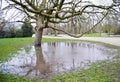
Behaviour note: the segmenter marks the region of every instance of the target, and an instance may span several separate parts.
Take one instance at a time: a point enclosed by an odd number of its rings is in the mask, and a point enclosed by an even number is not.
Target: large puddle
[[[41,49],[40,47],[36,47],[32,45],[28,45],[24,47],[20,50],[19,50],[17,54],[8,61],[5,62],[0,64],[0,71],[1,71],[6,74],[7,73],[11,73],[9,74],[24,76],[32,78],[33,77],[41,77],[39,78],[48,77],[54,75],[54,74],[63,73],[75,71],[85,68],[90,67],[88,66],[92,63],[90,62],[95,62],[101,60],[105,60],[107,61],[112,59],[112,57],[113,57],[119,53],[118,49],[110,48],[104,46],[99,44],[95,44],[83,42],[57,42],[55,43],[43,43]]]

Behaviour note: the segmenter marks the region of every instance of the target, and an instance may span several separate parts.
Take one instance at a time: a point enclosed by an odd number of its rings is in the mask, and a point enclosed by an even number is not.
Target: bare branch
[[[83,36],[85,34],[89,32],[95,28],[101,21],[103,21],[103,19],[107,16],[108,12],[101,18],[101,20],[100,20],[92,27],[90,27],[92,28],[87,31],[77,36],[77,35],[72,34],[60,29],[49,26],[48,28],[50,28],[54,30],[60,31],[72,37],[78,38]]]
[[[29,1],[31,0],[25,0],[29,5],[29,6],[35,10],[39,10],[38,9],[33,2],[34,0]]]
[[[17,22],[25,23],[25,21],[14,21]],[[31,23],[37,23],[35,22],[28,22]]]
[[[9,0],[15,3],[28,11],[28,12],[40,14],[40,11],[35,10],[31,9],[28,7],[23,3],[19,2],[16,0]]]
[[[25,13],[26,13],[27,16],[31,18],[36,20],[36,18],[28,13],[25,9],[23,10],[17,7],[14,7],[17,9]]]

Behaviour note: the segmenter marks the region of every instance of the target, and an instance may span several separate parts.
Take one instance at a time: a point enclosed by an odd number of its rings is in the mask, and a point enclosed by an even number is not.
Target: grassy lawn
[[[34,39],[32,38],[8,38],[4,39],[0,39],[0,61],[3,61],[7,59],[14,53],[24,45],[26,44],[30,44],[33,43]]]
[[[83,71],[79,71],[74,73],[69,73],[61,75],[57,75],[52,78],[52,79],[46,81],[49,82],[120,82],[120,56],[117,56],[114,61],[106,62],[105,61],[99,62],[92,64],[90,68],[82,70]],[[34,40],[34,38],[9,38],[5,39],[0,39],[0,60],[1,62],[6,60],[10,57],[11,57],[13,53],[18,52],[16,51],[20,49],[20,48],[26,44],[33,44]],[[37,78],[31,79],[30,79],[23,77],[16,77],[12,75],[2,74],[0,71],[0,82],[44,82],[47,80]],[[44,42],[60,42],[69,41],[71,40],[65,39],[49,39],[45,38],[41,41]]]

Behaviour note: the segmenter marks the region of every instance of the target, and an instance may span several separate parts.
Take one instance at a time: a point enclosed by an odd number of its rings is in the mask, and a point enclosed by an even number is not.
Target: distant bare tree
[[[7,22],[4,18],[3,13],[2,4],[2,0],[0,0],[0,37],[2,37],[3,33],[3,29]]]

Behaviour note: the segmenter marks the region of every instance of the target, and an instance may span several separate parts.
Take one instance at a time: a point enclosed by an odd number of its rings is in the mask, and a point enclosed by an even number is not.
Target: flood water
[[[19,50],[17,54],[13,55],[15,56],[13,57],[7,61],[0,64],[0,71],[1,71],[6,74],[7,73],[11,73],[9,74],[24,76],[32,78],[33,77],[39,77],[39,78],[52,76],[52,75],[60,73],[72,72],[83,69],[83,68],[87,68],[92,63],[90,62],[95,62],[101,60],[103,60],[108,61],[112,59],[112,57],[113,57],[119,53],[118,49],[110,48],[103,45],[97,44],[88,43],[84,42],[58,42],[54,43],[44,43],[43,42],[42,47],[36,47],[32,45],[27,45]]]

